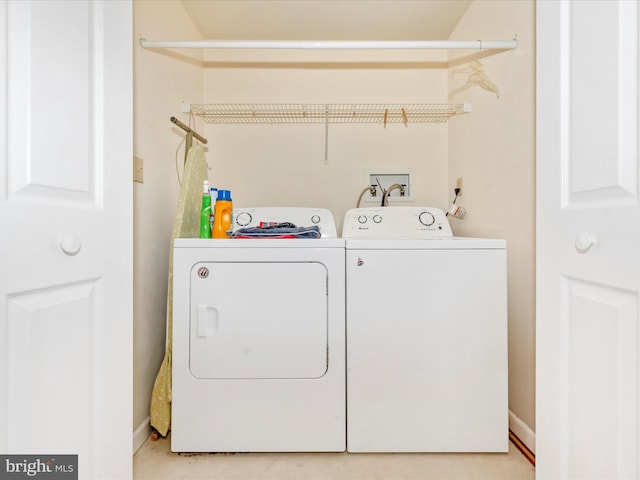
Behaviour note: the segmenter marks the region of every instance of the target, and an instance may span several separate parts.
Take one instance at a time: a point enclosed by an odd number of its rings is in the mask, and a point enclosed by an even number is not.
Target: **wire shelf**
[[[375,123],[385,125],[389,123],[446,123],[452,116],[471,112],[471,103],[462,104],[305,104],[191,104],[191,112],[210,124],[255,124],[259,123],[272,124],[301,123]]]

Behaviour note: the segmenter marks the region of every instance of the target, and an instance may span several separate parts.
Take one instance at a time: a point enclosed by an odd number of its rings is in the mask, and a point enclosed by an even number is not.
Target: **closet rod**
[[[194,137],[204,144],[208,143],[207,139],[206,139],[189,127],[175,117],[170,117],[170,121],[188,133],[193,134]]]
[[[481,40],[465,41],[237,41],[215,40],[180,41],[149,41],[144,38],[140,38],[140,45],[145,48],[230,49],[300,49],[307,50],[368,49],[466,49],[485,50],[490,49],[511,50],[516,48],[518,44],[517,39],[506,41],[485,41]]]

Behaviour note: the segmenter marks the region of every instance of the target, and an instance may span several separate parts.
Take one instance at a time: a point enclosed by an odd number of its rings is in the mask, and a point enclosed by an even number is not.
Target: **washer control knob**
[[[430,226],[434,224],[435,223],[435,219],[434,215],[427,211],[424,211],[420,213],[419,218],[420,223],[426,226]]]
[[[374,215],[373,218],[374,223],[381,223],[382,219],[383,218],[379,215]]]
[[[321,221],[320,216],[316,215],[313,215],[311,218],[312,223],[317,224]]]
[[[250,213],[246,212],[242,212],[237,215],[236,220],[237,225],[241,227],[244,227],[250,224],[252,220],[252,216]]]
[[[358,222],[362,224],[366,223],[368,219],[367,218],[365,215],[362,215],[358,216]]]

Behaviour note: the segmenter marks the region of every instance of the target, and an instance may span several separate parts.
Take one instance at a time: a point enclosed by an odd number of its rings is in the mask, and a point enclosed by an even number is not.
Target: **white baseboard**
[[[151,434],[152,431],[150,423],[150,418],[148,415],[135,430],[133,433],[133,453],[134,455],[137,451],[145,442]]]
[[[534,431],[516,415],[509,409],[509,428],[531,452],[535,454],[535,431]]]
[[[531,452],[535,454],[535,432],[515,414],[509,409],[509,428],[522,442]],[[150,418],[146,417],[143,421],[133,433],[133,455],[141,447],[151,434],[152,431],[150,423]]]

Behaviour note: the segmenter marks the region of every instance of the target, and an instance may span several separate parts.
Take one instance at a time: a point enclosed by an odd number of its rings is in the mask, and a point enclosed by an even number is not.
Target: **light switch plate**
[[[137,156],[133,156],[133,176],[134,182],[140,183],[144,183],[143,176],[144,171],[143,170],[143,159]]]

